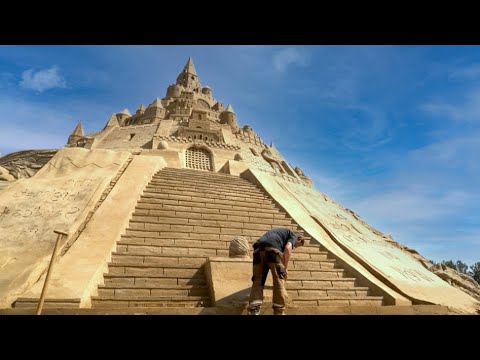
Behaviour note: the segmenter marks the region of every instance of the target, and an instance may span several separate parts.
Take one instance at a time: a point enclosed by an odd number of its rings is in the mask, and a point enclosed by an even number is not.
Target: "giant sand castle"
[[[290,301],[287,314],[351,313],[476,313],[480,303],[472,296],[447,282],[428,269],[431,264],[417,253],[370,226],[356,214],[316,189],[308,176],[287,161],[272,144],[266,144],[249,125],[240,126],[233,107],[216,100],[210,87],[202,85],[190,58],[172,86],[168,86],[165,97],[139,107],[133,115],[126,109],[110,117],[101,131],[86,135],[80,122],[62,149],[17,152],[0,158],[0,306],[2,313],[30,313],[37,306],[57,235],[52,231],[59,230],[69,234],[61,240],[59,253],[54,262],[45,303],[45,311],[61,313],[130,313],[187,314],[244,314],[251,284],[251,244],[270,228],[284,226],[307,235],[306,246],[296,249],[292,257],[287,285]],[[267,282],[264,308],[268,309],[272,283]]]

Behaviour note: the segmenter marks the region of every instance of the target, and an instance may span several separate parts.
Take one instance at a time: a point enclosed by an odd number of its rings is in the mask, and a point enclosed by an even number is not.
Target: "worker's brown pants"
[[[263,289],[269,269],[271,271],[273,279],[273,293],[272,306],[276,312],[282,312],[285,307],[288,296],[285,287],[285,268],[282,261],[283,255],[280,251],[274,248],[256,249],[253,254],[253,275],[252,280],[253,282],[249,302],[249,310],[259,310],[263,302]]]

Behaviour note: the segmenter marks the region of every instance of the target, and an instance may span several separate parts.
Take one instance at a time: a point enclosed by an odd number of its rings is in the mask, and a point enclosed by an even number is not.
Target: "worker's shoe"
[[[283,308],[273,308],[273,314],[276,315],[286,315],[285,313],[285,309]]]
[[[248,310],[248,315],[260,315],[260,309],[256,308],[254,309],[252,309]]]

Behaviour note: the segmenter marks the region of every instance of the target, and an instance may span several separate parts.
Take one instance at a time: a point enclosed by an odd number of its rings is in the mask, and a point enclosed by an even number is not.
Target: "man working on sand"
[[[255,242],[253,256],[253,282],[249,302],[249,315],[259,315],[261,306],[263,301],[263,291],[265,283],[269,270],[271,270],[273,281],[273,299],[272,304],[275,315],[285,315],[284,310],[288,296],[285,287],[285,281],[288,276],[288,265],[293,249],[304,245],[304,239],[302,235],[294,232],[287,228],[274,228],[266,233]]]

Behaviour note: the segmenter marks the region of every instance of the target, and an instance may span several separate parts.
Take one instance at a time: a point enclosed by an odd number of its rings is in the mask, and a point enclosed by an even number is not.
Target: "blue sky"
[[[165,97],[166,87],[174,82],[189,56],[193,58],[201,83],[212,87],[215,98],[234,107],[240,125],[250,124],[267,143],[272,142],[293,166],[299,166],[314,181],[316,188],[362,216],[368,223],[432,260],[459,259],[470,264],[480,260],[480,163],[478,159],[480,151],[480,46],[0,46],[0,154],[26,149],[62,147],[80,119],[87,133],[101,130],[111,114],[127,107],[133,113],[141,103],[150,104],[155,97]]]

